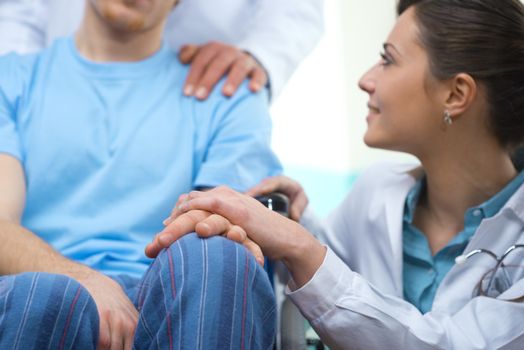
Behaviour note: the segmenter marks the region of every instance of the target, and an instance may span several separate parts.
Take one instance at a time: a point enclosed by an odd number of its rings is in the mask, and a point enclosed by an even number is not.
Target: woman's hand
[[[273,192],[279,192],[285,194],[289,199],[290,203],[290,207],[289,211],[291,220],[299,221],[308,203],[308,199],[302,186],[297,181],[285,176],[273,176],[265,179],[259,184],[247,191],[246,194],[254,197],[257,196],[267,194]]]
[[[247,233],[247,237],[260,246],[265,255],[274,260],[282,260],[291,273],[297,286],[301,286],[309,280],[318,269],[324,258],[326,250],[316,239],[297,223],[279,214],[268,209],[255,199],[247,195],[236,192],[226,187],[222,186],[203,192],[194,191],[182,197],[180,203],[173,212],[172,217],[175,221],[185,214],[194,210],[202,210],[215,213],[226,219],[230,224],[239,226]]]
[[[246,78],[250,78],[249,87],[251,91],[257,92],[267,84],[268,78],[267,74],[264,68],[259,64],[257,60],[248,53],[240,49],[230,45],[218,42],[212,42],[207,44],[199,46],[195,45],[186,45],[181,48],[179,58],[182,63],[191,65],[184,87],[184,94],[187,96],[195,96],[201,100],[206,99],[213,88],[222,77],[227,75],[227,79],[223,87],[222,92],[225,96],[231,96],[235,93],[239,86]]]
[[[264,262],[264,256],[259,246],[248,238],[246,232],[239,226],[231,224],[228,220],[219,215],[200,210],[194,210],[179,215],[175,218],[171,219],[171,217],[164,222],[166,226],[154,239],[146,248],[145,252],[148,257],[155,258],[161,250],[168,247],[174,242],[186,234],[196,232],[199,236],[204,238],[216,235],[221,235],[229,239],[245,246],[254,256],[258,263],[263,266]],[[179,205],[184,200],[185,196],[181,196],[177,205]]]

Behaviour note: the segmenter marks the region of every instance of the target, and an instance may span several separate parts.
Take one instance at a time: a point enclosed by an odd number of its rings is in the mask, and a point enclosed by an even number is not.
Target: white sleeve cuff
[[[294,280],[290,280],[285,292],[300,309],[308,320],[315,320],[336,307],[336,303],[343,295],[347,295],[347,291],[351,288],[354,274],[344,262],[328,247],[326,255],[321,265],[312,278],[307,283],[297,290],[293,290],[295,286]]]

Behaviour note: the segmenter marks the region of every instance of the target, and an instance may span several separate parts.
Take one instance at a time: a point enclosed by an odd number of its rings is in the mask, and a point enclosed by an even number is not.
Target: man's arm
[[[25,200],[25,185],[24,174],[19,161],[11,156],[0,154],[0,193],[3,193],[0,197],[0,242],[0,274],[14,274],[29,271],[45,271],[66,274],[66,270],[73,270],[77,268],[73,263],[62,257],[47,244],[35,235],[20,226],[20,222]]]
[[[137,312],[134,307],[121,288],[115,281],[83,265],[74,262],[64,257],[37,236],[20,225],[25,199],[25,177],[21,164],[16,158],[0,153],[0,217],[0,271],[0,275],[15,274],[30,271],[39,271],[66,275],[80,282],[89,292],[96,302],[100,318],[99,349],[131,349],[133,342],[134,331],[137,323]]]
[[[25,53],[34,52],[42,49],[45,45],[48,10],[47,1],[21,0],[2,0],[0,3],[0,54],[15,51],[19,53]]]
[[[195,144],[196,154],[202,155],[202,159],[193,183],[194,188],[208,188],[223,185],[229,186],[239,191],[245,191],[259,182],[264,178],[280,174],[282,170],[281,164],[271,148],[271,120],[268,109],[267,96],[267,90],[254,94],[248,91],[246,82],[233,97],[228,99],[223,98],[218,90],[213,92],[207,103],[194,103],[194,117],[201,130],[197,134]]]

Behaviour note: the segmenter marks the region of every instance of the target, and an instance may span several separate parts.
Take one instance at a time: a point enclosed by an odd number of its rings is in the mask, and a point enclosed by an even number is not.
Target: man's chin
[[[110,8],[106,8],[102,13],[102,17],[114,28],[120,31],[124,31],[133,32],[139,31],[143,29],[145,25],[145,20],[143,15],[135,13],[131,13],[133,10],[126,10]]]
[[[145,21],[143,20],[138,19],[134,20],[124,19],[118,19],[116,20],[111,22],[110,25],[115,29],[123,33],[127,32],[130,33],[138,32],[144,29],[145,23]]]

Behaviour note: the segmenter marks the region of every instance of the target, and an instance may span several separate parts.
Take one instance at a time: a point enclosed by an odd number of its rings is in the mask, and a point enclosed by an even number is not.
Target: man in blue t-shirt
[[[166,346],[181,348],[269,348],[274,332],[274,312],[272,292],[263,271],[242,247],[222,238],[202,240],[190,235],[166,250],[153,262],[144,256],[143,249],[162,227],[162,219],[168,216],[179,195],[192,189],[225,184],[242,191],[266,177],[280,173],[281,166],[269,147],[271,127],[265,91],[253,95],[245,86],[232,98],[224,98],[218,89],[204,103],[180,93],[188,70],[162,42],[163,26],[176,0],[91,0],[86,3],[85,19],[74,38],[59,39],[49,49],[32,56],[9,56],[0,57],[0,242],[0,348],[120,348]]]

